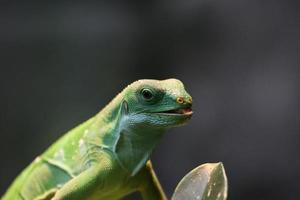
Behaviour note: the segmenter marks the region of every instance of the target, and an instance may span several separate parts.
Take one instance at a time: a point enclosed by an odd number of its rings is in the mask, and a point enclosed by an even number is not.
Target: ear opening
[[[129,107],[128,109],[128,104],[126,100],[124,100],[121,105],[121,114],[123,115],[127,115],[128,113]]]

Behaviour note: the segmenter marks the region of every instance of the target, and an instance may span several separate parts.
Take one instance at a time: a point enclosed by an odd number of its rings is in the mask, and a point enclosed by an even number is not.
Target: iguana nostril
[[[176,101],[178,102],[176,103],[183,104],[184,102],[184,101],[183,97],[177,97]]]
[[[193,100],[192,97],[189,97],[187,101],[188,103],[192,104]]]

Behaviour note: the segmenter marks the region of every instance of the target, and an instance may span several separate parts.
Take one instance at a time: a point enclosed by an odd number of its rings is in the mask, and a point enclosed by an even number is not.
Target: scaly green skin
[[[167,129],[186,123],[192,115],[191,108],[192,100],[190,96],[185,90],[183,84],[174,78],[161,81],[155,80],[138,80],[127,87],[120,93],[98,114],[67,133],[36,159],[19,175],[2,198],[2,200],[44,200],[48,199],[57,200],[80,200],[84,199],[95,200],[103,199],[108,200],[119,199],[135,191],[140,191],[144,200],[167,199],[153,170],[149,158],[150,154]]]

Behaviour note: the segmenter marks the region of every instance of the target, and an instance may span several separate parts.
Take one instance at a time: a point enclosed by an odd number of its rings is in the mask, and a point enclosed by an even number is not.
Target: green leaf
[[[178,184],[172,197],[172,200],[227,200],[227,192],[228,188],[227,179],[223,165],[220,161],[219,163],[208,163],[201,165],[197,167],[191,171],[186,175],[184,177]]]

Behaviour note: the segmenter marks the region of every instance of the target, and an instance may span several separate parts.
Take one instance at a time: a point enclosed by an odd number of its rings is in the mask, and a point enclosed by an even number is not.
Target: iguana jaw
[[[181,108],[168,110],[159,112],[155,112],[155,113],[165,115],[177,115],[181,116],[182,115],[187,116],[191,116],[193,113],[192,109],[190,108],[192,107],[187,107],[189,108]]]
[[[188,105],[183,106],[179,107],[171,108],[170,107],[164,110],[158,110],[151,113],[152,114],[156,114],[166,116],[180,116],[191,117],[193,113],[192,109],[192,105],[190,104]]]
[[[163,110],[156,110],[151,112],[145,113],[143,114],[145,115],[147,120],[145,120],[145,122],[154,127],[159,128],[172,128],[172,127],[184,125],[185,123],[191,119],[193,112],[190,106],[185,105],[187,106],[184,106],[178,107],[174,109],[170,107],[167,108]]]

